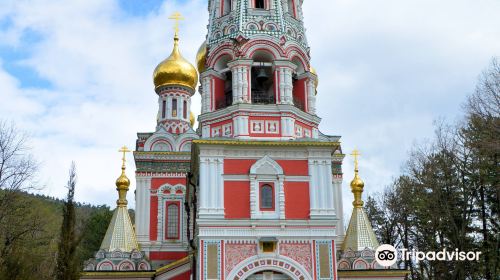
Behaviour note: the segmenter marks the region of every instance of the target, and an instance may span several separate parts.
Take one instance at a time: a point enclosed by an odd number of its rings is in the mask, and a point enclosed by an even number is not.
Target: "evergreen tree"
[[[76,184],[76,171],[75,164],[72,163],[69,174],[69,179],[67,184],[68,192],[66,200],[63,207],[63,220],[61,225],[60,238],[57,256],[57,263],[55,273],[55,280],[74,280],[78,279],[78,275],[79,269],[75,260],[76,255],[76,251],[79,241],[76,235],[76,220],[74,196]]]

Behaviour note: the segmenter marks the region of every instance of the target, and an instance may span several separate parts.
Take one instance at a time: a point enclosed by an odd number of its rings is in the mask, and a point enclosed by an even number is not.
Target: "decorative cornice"
[[[243,146],[269,146],[306,147],[314,146],[315,147],[339,147],[341,142],[337,141],[333,142],[299,141],[291,141],[287,142],[279,141],[251,141],[229,140],[217,140],[201,139],[199,140],[193,140],[193,143],[199,145],[220,145]]]

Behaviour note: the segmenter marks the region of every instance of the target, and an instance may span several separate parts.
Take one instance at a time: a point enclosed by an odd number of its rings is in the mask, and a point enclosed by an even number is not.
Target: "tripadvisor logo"
[[[375,258],[378,264],[385,267],[389,267],[393,265],[397,261],[398,257],[398,253],[396,249],[391,245],[385,244],[379,246],[376,250],[375,254]]]
[[[393,265],[397,260],[399,255],[402,261],[411,259],[417,261],[427,260],[432,261],[436,260],[441,261],[478,261],[482,252],[475,252],[471,251],[467,252],[456,249],[452,251],[445,249],[438,251],[433,251],[425,252],[413,250],[409,251],[408,249],[403,248],[398,251],[393,245],[384,244],[379,246],[376,250],[375,254],[375,258],[378,264],[382,266],[388,267]]]

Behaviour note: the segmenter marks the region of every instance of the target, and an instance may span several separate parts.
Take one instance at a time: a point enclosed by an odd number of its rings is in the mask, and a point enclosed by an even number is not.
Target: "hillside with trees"
[[[75,203],[71,197],[70,186],[74,189],[77,185],[75,168],[71,169],[68,185],[68,197],[64,200],[33,194],[39,190],[36,179],[38,164],[31,155],[27,144],[28,138],[12,124],[0,120],[0,279],[33,279],[35,274],[37,279],[61,279],[61,257],[61,248],[73,248],[71,260],[64,262],[75,275],[67,279],[75,279],[76,275],[82,268],[83,261],[91,257],[99,248],[112,215],[112,211],[106,206],[94,206],[87,204]],[[64,229],[72,228],[72,244],[67,244],[68,240],[60,237],[65,236]],[[73,226],[62,226],[64,216],[70,219],[65,219],[65,224]],[[67,215],[67,209],[72,209],[73,215]]]

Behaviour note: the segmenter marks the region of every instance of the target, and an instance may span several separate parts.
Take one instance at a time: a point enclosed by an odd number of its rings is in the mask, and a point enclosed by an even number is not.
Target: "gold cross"
[[[358,168],[358,157],[361,155],[357,149],[354,149],[352,153],[351,154],[354,158],[355,169],[357,172]]]
[[[119,152],[123,153],[122,162],[122,167],[125,167],[126,157],[126,153],[131,152],[126,146],[122,146],[124,147],[120,148]]]
[[[181,12],[176,12],[170,16],[169,19],[171,19],[175,21],[174,26],[175,35],[176,37],[178,36],[179,28],[179,22],[180,20],[184,20],[184,17],[179,13]]]

